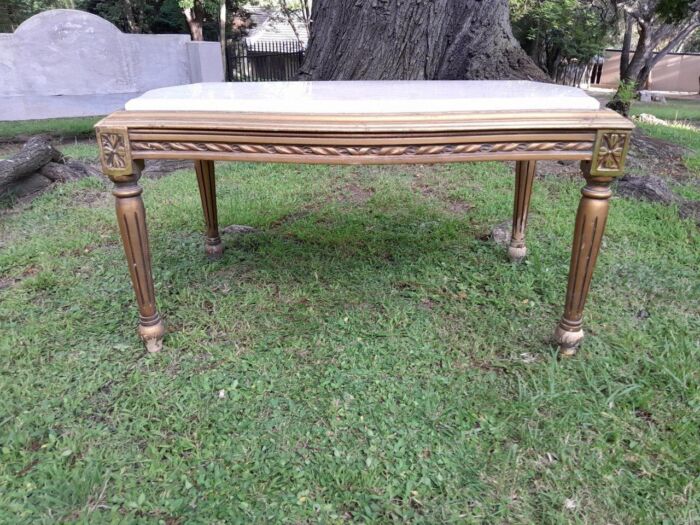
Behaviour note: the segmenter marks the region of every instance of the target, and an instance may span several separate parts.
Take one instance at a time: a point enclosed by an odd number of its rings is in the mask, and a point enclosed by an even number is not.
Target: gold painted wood
[[[163,323],[157,310],[154,286],[152,275],[150,249],[146,224],[146,216],[142,198],[142,189],[138,184],[142,167],[142,161],[136,161],[129,165],[119,168],[119,174],[110,176],[115,183],[113,191],[115,198],[117,219],[130,275],[140,314],[139,333],[149,352],[158,352],[162,347],[163,336],[165,332]],[[127,176],[127,170],[132,172]]]
[[[132,168],[132,162],[131,149],[127,129],[123,127],[114,127],[106,126],[97,128],[97,141],[100,148],[100,159],[103,171],[108,176],[115,182],[122,180],[129,180],[133,177]]]
[[[298,132],[311,133],[388,133],[395,135],[416,132],[428,132],[471,131],[484,132],[504,130],[508,131],[519,130],[532,132],[538,130],[596,130],[603,129],[630,130],[634,127],[632,123],[611,110],[604,109],[595,111],[542,111],[498,112],[387,114],[361,115],[353,114],[322,115],[258,113],[147,111],[123,111],[114,113],[99,122],[96,127],[122,127],[135,132],[164,130],[207,131],[261,131],[285,134]]]
[[[594,155],[589,170],[592,175],[617,177],[623,175],[625,162],[631,140],[631,132],[627,132],[619,130],[598,130],[594,150]]]
[[[206,231],[205,251],[210,259],[219,259],[223,253],[223,247],[218,229],[218,215],[216,199],[215,166],[213,161],[201,160],[195,161],[195,168],[205,221]]]
[[[509,258],[514,262],[520,262],[525,258],[527,251],[525,240],[525,233],[527,225],[528,216],[533,184],[536,172],[537,165],[536,161],[517,161],[516,166],[515,189],[513,219],[511,239],[508,251]]]
[[[557,328],[556,337],[564,355],[572,354],[582,338],[582,315],[607,215],[610,181],[623,173],[633,123],[609,110],[592,111],[532,111],[350,115],[346,114],[327,115],[252,113],[146,111],[116,112],[96,124],[104,172],[115,182],[118,218],[141,315],[140,333],[153,350],[161,345],[164,328],[156,309],[143,205],[137,183],[140,163],[147,159],[193,159],[195,163],[206,226],[206,251],[211,256],[220,256],[222,249],[218,228],[215,190],[214,161],[233,161],[338,164],[422,164],[508,160],[517,162],[512,236],[508,254],[514,260],[526,256],[525,232],[536,163],[540,160],[579,160],[583,162],[587,182],[577,216],[565,313]]]
[[[555,337],[560,347],[560,353],[564,356],[574,355],[584,335],[582,327],[583,312],[600,249],[609,211],[609,200],[612,195],[610,185],[614,178],[596,176],[591,173],[592,163],[583,161],[582,170],[587,183],[583,189],[575,224],[569,276],[564,314],[555,333]]]

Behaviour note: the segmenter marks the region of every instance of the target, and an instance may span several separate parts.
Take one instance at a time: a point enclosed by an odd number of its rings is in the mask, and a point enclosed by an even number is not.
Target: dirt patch
[[[0,290],[1,290],[15,286],[20,283],[24,280],[35,275],[39,273],[40,269],[34,266],[29,266],[20,276],[14,277],[8,277],[0,278]]]
[[[538,161],[537,168],[536,178],[543,178],[547,175],[566,176],[564,177],[576,178],[581,176],[580,161],[562,160],[560,161]]]
[[[627,159],[626,172],[633,175],[647,174],[670,178],[680,181],[687,181],[691,176],[684,162],[684,158],[692,152],[686,148],[670,142],[648,136],[639,129],[635,129],[632,135],[632,140]],[[560,176],[581,177],[580,165],[579,161],[538,161],[537,176],[554,175]]]
[[[414,190],[418,192],[425,197],[432,198],[434,197],[439,198],[439,194],[438,190],[434,187],[424,183],[414,183],[412,186]]]
[[[458,198],[448,196],[445,191],[439,188],[423,182],[414,181],[412,185],[412,189],[428,199],[435,199],[441,201],[443,204],[444,209],[456,215],[462,215],[472,210],[474,206],[468,202]]]
[[[221,234],[240,235],[256,233],[261,233],[261,230],[255,228],[250,226],[244,225],[230,225],[221,229],[220,232]]]
[[[0,290],[11,287],[12,286],[18,282],[18,280],[13,278],[0,278]]]
[[[458,199],[453,199],[447,204],[447,209],[451,212],[458,215],[462,215],[468,212],[473,209],[473,205],[465,201]]]
[[[631,145],[627,160],[627,174],[648,174],[663,177],[668,177],[680,181],[687,181],[691,176],[684,162],[684,158],[693,151],[682,146],[663,140],[651,137],[637,129],[633,132]]]
[[[285,226],[293,223],[306,217],[312,213],[316,209],[312,206],[307,206],[302,209],[285,215],[276,220],[271,223],[271,228],[277,228]]]
[[[142,173],[144,177],[147,177],[153,179],[158,179],[180,170],[193,170],[194,166],[193,161],[164,159],[155,159],[153,160],[147,160]]]
[[[111,193],[107,191],[102,191],[89,189],[85,189],[75,193],[72,198],[71,203],[91,207],[98,207],[110,205],[112,201]]]
[[[338,202],[348,203],[358,205],[362,205],[371,199],[375,192],[375,190],[371,188],[363,188],[355,183],[352,182],[347,184],[341,189],[337,199]]]
[[[684,219],[690,219],[694,220],[700,229],[700,201],[689,201],[680,205],[679,210],[679,215]]]

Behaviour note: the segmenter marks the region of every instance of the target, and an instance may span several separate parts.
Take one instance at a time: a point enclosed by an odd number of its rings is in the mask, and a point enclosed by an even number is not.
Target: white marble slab
[[[125,107],[130,111],[200,111],[329,114],[364,114],[497,111],[522,110],[596,110],[600,108],[599,102],[578,88],[525,81],[315,81],[306,82],[208,83],[193,84],[156,89],[128,102]]]

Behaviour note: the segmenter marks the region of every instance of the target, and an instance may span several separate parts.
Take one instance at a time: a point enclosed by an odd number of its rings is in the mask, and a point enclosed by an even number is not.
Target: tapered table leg
[[[609,200],[612,194],[610,186],[613,179],[609,177],[596,177],[590,175],[590,162],[583,162],[582,167],[587,183],[583,189],[576,219],[565,308],[564,314],[557,327],[555,334],[561,356],[571,356],[575,354],[584,336],[582,325],[583,312],[605,228],[609,207]]]
[[[223,246],[218,229],[218,216],[216,198],[215,170],[213,161],[203,160],[196,160],[195,167],[206,227],[205,252],[210,259],[217,259],[221,257],[223,253]]]
[[[509,259],[514,262],[519,262],[525,258],[527,251],[525,240],[525,235],[534,178],[536,173],[536,161],[518,161],[516,164],[516,172],[514,206],[512,231],[510,244],[508,250]]]
[[[156,352],[161,350],[165,331],[163,322],[157,310],[151,264],[151,257],[146,222],[145,210],[141,196],[142,189],[137,182],[140,176],[141,162],[134,161],[131,176],[122,175],[115,182],[113,193],[116,199],[116,215],[132,282],[136,297],[140,314],[140,321],[138,331],[149,352]]]

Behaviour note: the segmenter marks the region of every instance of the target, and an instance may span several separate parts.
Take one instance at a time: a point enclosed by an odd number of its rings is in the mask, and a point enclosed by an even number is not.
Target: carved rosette
[[[627,131],[601,130],[597,135],[591,167],[591,175],[596,176],[615,177],[622,176],[624,172],[625,161],[630,142],[631,133]]]
[[[130,177],[133,173],[132,161],[129,141],[126,129],[98,129],[98,143],[100,150],[100,159],[104,173],[116,182]]]

